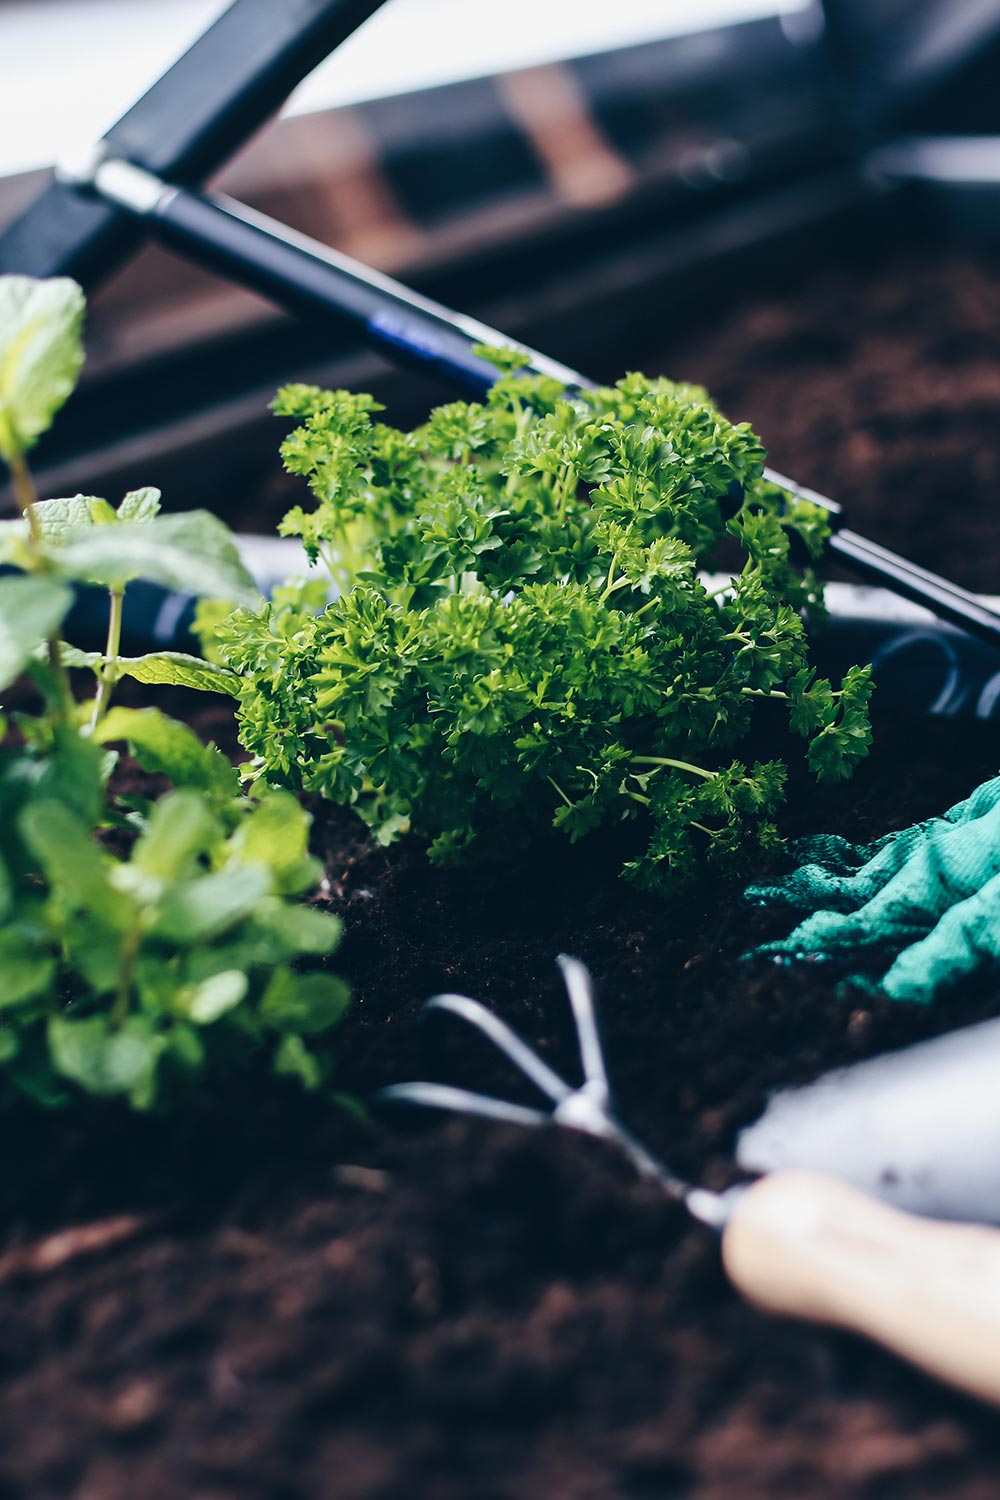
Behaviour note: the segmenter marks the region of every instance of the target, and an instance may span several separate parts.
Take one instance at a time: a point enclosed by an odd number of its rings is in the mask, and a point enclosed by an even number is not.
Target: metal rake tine
[[[611,1112],[608,1080],[597,1028],[590,974],[580,961],[561,954],[558,959],[573,1011],[585,1077],[584,1085],[572,1090],[506,1023],[473,998],[452,994],[438,995],[426,1003],[423,1011],[442,1010],[460,1017],[483,1034],[556,1105],[551,1114],[457,1087],[425,1082],[396,1084],[379,1090],[378,1099],[452,1111],[532,1128],[553,1124],[617,1143],[640,1175],[657,1180],[668,1195],[685,1204],[696,1218],[719,1229],[729,1216],[725,1197],[690,1185],[654,1156]]]
[[[593,983],[588,970],[580,961],[561,953],[557,959],[566,987],[574,1018],[584,1076],[592,1094],[599,1095],[604,1103],[609,1102],[611,1091],[597,1025],[593,996]]]
[[[551,1124],[551,1116],[546,1112],[532,1109],[461,1088],[432,1083],[413,1082],[388,1086],[378,1091],[376,1096],[380,1101],[405,1103],[486,1118],[494,1121],[528,1127],[537,1127]]]
[[[480,1003],[468,997],[454,994],[441,994],[430,999],[423,1008],[425,1013],[438,1009],[453,1014],[478,1030],[499,1050],[542,1092],[557,1105],[574,1092],[506,1023]]]

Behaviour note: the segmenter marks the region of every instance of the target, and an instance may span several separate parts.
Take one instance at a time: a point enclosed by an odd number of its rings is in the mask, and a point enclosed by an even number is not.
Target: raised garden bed
[[[0,1495],[14,1497],[286,1497],[649,1496],[706,1500],[993,1496],[1000,1480],[996,1418],[854,1339],[770,1321],[741,1304],[722,1278],[715,1241],[593,1143],[454,1122],[417,1128],[376,1118],[368,1125],[277,1087],[253,1086],[173,1123],[106,1112],[7,1118],[11,1150],[2,1182]],[[599,846],[552,850],[505,870],[434,873],[415,850],[373,851],[345,816],[321,813],[317,829],[334,906],[348,926],[335,966],[352,980],[356,1003],[337,1040],[340,1085],[361,1095],[381,1083],[425,1075],[506,1091],[509,1080],[491,1056],[441,1022],[416,1023],[419,1001],[440,988],[465,990],[492,1003],[559,1066],[572,1067],[568,1022],[552,959],[562,949],[587,960],[598,983],[606,1042],[623,1116],[678,1168],[712,1184],[727,1180],[734,1129],[761,1109],[768,1087],[1000,1010],[997,983],[985,980],[925,1011],[836,993],[833,975],[743,965],[740,954],[784,922],[740,907],[737,887],[699,892],[672,906],[621,884]],[[819,263],[665,342],[628,350],[629,364],[706,381],[730,414],[754,422],[778,467],[845,499],[855,525],[967,584],[995,590],[1000,568],[993,509],[1000,458],[995,355],[1000,273],[965,256],[930,254],[826,267]],[[784,823],[789,833],[835,828],[853,838],[879,833],[945,807],[998,767],[1000,732],[993,726],[887,722],[875,709],[876,748],[854,780],[831,793],[794,785]],[[231,747],[225,711],[191,700],[192,721]],[[59,1236],[98,1221],[93,1241]]]

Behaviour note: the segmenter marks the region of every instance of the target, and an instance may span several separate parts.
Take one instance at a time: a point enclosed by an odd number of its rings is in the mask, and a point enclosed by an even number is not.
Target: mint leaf
[[[113,929],[120,929],[128,924],[130,914],[128,906],[115,891],[109,879],[109,862],[92,838],[86,826],[76,813],[55,799],[30,802],[22,811],[18,819],[19,829],[26,843],[39,860],[62,913],[69,915],[79,911],[88,911],[103,924]]]
[[[9,462],[23,452],[49,427],[55,413],[73,391],[83,358],[81,335],[84,307],[83,293],[77,283],[65,278],[41,280],[19,275],[0,276],[0,454]]]
[[[117,520],[124,522],[147,522],[159,513],[161,494],[159,489],[152,487],[143,487],[136,490],[130,491],[125,495],[117,510]]]
[[[53,1063],[58,1073],[81,1086],[89,1093],[103,1097],[126,1094],[137,1107],[146,1107],[152,1100],[156,1070],[165,1040],[154,1032],[151,1022],[145,1017],[131,1017],[116,1029],[107,1015],[96,1015],[84,1019],[56,1016],[48,1021],[48,1040]]]
[[[268,893],[270,884],[266,871],[260,866],[248,864],[233,866],[174,887],[161,901],[154,929],[157,935],[187,945],[215,938],[250,916],[260,899]]]
[[[125,675],[143,683],[179,686],[197,690],[235,695],[238,685],[238,675],[227,667],[187,653],[168,651],[149,653],[140,657],[106,656],[100,651],[85,651],[66,642],[59,642],[59,655],[63,665],[73,668],[88,668],[99,673],[104,668],[110,668],[115,680]],[[35,654],[40,654],[43,648],[38,647]]]
[[[187,1015],[198,1025],[209,1025],[234,1008],[244,999],[248,988],[247,976],[239,970],[226,970],[213,975],[203,981],[197,986],[188,999],[185,1007]]]
[[[179,790],[167,794],[154,806],[144,830],[133,849],[132,864],[165,882],[191,877],[199,871],[199,860],[218,840],[218,823],[203,796],[195,791]]]
[[[107,660],[100,651],[86,651],[64,641],[59,641],[59,657],[64,666],[77,669],[95,669]]]
[[[299,975],[287,970],[277,970],[261,1003],[261,1016],[270,1025],[280,1030],[302,1035],[318,1034],[333,1026],[341,1019],[348,1004],[349,992],[345,984],[335,976],[320,973]]]
[[[308,1049],[299,1036],[292,1034],[286,1034],[282,1038],[274,1056],[274,1072],[280,1076],[296,1078],[306,1090],[314,1090],[319,1087],[323,1080],[323,1071],[318,1060]]]
[[[56,962],[54,957],[39,940],[37,933],[28,935],[15,929],[0,930],[0,1009],[15,1005],[47,992],[55,974]]]
[[[116,657],[114,663],[117,672],[144,683],[173,685],[200,690],[233,694],[238,682],[237,674],[229,669],[186,653],[170,651],[163,651],[139,657]]]
[[[274,934],[288,954],[298,953],[322,956],[333,951],[341,935],[342,925],[336,915],[308,906],[291,904],[276,900],[260,903],[254,913],[255,923]]]
[[[284,791],[275,790],[267,793],[254,808],[235,835],[234,842],[244,859],[265,865],[271,872],[278,889],[287,894],[294,894],[314,885],[320,874],[319,864],[308,856],[310,818],[295,797]]]
[[[45,576],[0,577],[0,689],[6,688],[20,675],[39,646],[57,630],[72,601],[71,590],[65,585]]]
[[[53,545],[61,545],[81,531],[89,531],[93,525],[92,506],[96,502],[95,497],[79,495],[68,498],[56,498],[37,502],[31,506],[31,510],[42,538]]]
[[[91,507],[95,502],[93,497],[79,496],[53,499],[32,503],[30,510],[38,532],[44,542],[57,547],[82,530],[89,530],[93,524]],[[17,519],[0,523],[0,560],[27,565],[24,547],[30,534],[27,520]]]
[[[145,769],[167,775],[175,786],[196,788],[226,799],[238,795],[239,783],[236,770],[215,746],[205,746],[192,729],[152,708],[137,710],[116,706],[111,708],[94,732],[94,740],[103,745],[126,739]]]
[[[183,514],[154,516],[150,519],[122,521],[119,525],[97,526],[49,554],[53,566],[66,576],[118,589],[140,577],[178,591],[205,597],[230,599],[251,609],[260,604],[260,595],[242,561],[230,532],[216,516],[202,510]]]

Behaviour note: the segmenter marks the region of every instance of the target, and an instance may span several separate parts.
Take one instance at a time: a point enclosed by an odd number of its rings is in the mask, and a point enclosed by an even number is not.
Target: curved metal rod
[[[550,1114],[461,1088],[432,1083],[414,1082],[388,1086],[378,1091],[376,1098],[384,1102],[403,1103],[478,1116],[495,1121],[529,1127],[536,1127],[551,1124]]]
[[[592,978],[581,961],[561,953],[556,959],[562,974],[573,1013],[584,1076],[592,1094],[601,1097],[606,1105],[610,1100],[610,1087],[595,1015]]]
[[[423,1008],[425,1014],[434,1011],[442,1011],[455,1015],[479,1031],[495,1046],[542,1092],[557,1105],[574,1092],[501,1018],[476,1001],[468,997],[454,994],[441,994],[430,999]]]
[[[592,980],[583,963],[566,955],[557,958],[572,1007],[585,1079],[580,1087],[572,1090],[506,1023],[473,998],[452,994],[439,995],[427,1002],[422,1012],[440,1010],[457,1016],[485,1036],[532,1082],[555,1103],[551,1114],[457,1087],[421,1081],[393,1085],[378,1091],[379,1100],[453,1111],[532,1128],[553,1124],[617,1143],[639,1174],[657,1180],[667,1194],[685,1204],[692,1215],[714,1228],[721,1228],[731,1212],[730,1194],[721,1195],[689,1184],[653,1155],[639,1139],[626,1130],[611,1111],[609,1085],[595,1016]]]

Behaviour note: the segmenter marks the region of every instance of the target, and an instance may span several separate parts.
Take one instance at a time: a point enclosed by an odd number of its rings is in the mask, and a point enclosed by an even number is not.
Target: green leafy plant
[[[319,879],[320,867],[307,853],[309,818],[290,793],[274,792],[253,801],[242,793],[237,771],[220,751],[157,709],[112,705],[114,685],[126,674],[143,682],[233,691],[229,669],[176,651],[124,658],[120,653],[123,601],[128,584],[139,576],[201,595],[226,595],[251,608],[260,600],[225,527],[208,512],[161,516],[157,490],[132,491],[115,510],[101,497],[38,500],[25,455],[72,389],[82,360],[83,295],[73,281],[0,277],[0,453],[9,469],[21,515],[0,525],[0,692],[26,674],[42,706],[0,715],[0,1074],[7,1085],[46,1105],[64,1102],[80,1089],[97,1096],[122,1096],[141,1109],[219,1071],[264,1056],[276,1070],[314,1088],[326,1077],[330,1059],[313,1041],[340,1019],[348,996],[342,981],[327,972],[299,973],[298,960],[331,953],[340,932],[335,917],[297,902]],[[58,638],[75,583],[104,584],[109,594],[107,643],[103,652],[80,652]],[[156,798],[115,791],[114,771],[123,742],[146,770],[168,778],[169,791]],[[73,668],[87,668],[97,680],[93,694],[76,695]]]
[[[449,403],[411,434],[373,420],[378,405],[368,396],[294,385],[280,392],[275,410],[299,422],[282,447],[286,468],[307,479],[316,504],[291,510],[282,524],[329,577],[284,590],[261,611],[240,611],[212,632],[219,658],[240,676],[241,734],[262,779],[354,806],[385,843],[410,830],[427,842],[434,861],[454,860],[474,847],[517,848],[551,825],[575,839],[600,826],[635,818],[643,831],[626,873],[646,887],[672,891],[708,858],[737,869],[778,842],[773,816],[783,797],[786,764],[735,757],[762,714],[784,709],[818,779],[845,777],[869,746],[867,669],[855,668],[836,689],[809,667],[801,609],[821,598],[812,570],[795,562],[793,544],[808,563],[820,554],[827,533],[824,512],[763,480],[764,449],[746,424],[730,425],[699,388],[634,374],[595,392],[567,393],[552,379],[526,377],[506,350],[499,379],[484,404]],[[724,539],[741,551],[742,565],[727,585],[711,594],[698,576]]]

